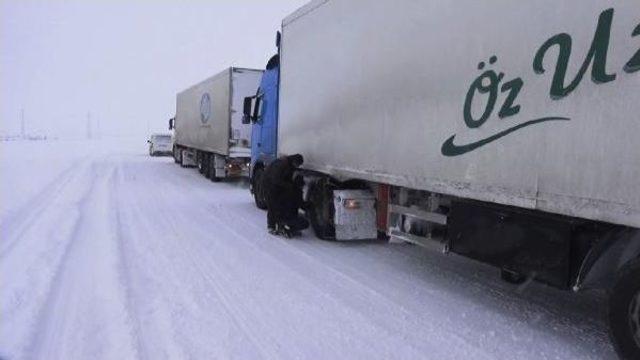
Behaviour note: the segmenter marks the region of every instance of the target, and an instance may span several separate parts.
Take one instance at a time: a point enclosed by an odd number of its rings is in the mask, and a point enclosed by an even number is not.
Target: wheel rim
[[[629,317],[631,332],[633,336],[637,346],[640,347],[640,290],[634,296],[630,304],[629,311]]]

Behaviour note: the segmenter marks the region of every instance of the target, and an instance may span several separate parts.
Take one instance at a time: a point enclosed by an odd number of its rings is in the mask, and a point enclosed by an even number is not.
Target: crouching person
[[[302,194],[303,180],[301,176],[294,179],[294,172],[303,162],[302,155],[297,154],[280,158],[271,163],[265,170],[263,177],[263,187],[265,191],[268,209],[267,214],[268,229],[270,233],[290,237],[297,235],[309,226],[308,221],[299,215],[299,210],[303,203]]]

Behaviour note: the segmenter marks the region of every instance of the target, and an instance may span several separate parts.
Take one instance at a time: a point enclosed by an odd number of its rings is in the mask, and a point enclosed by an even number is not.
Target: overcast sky
[[[147,130],[164,131],[169,118],[174,115],[176,93],[230,66],[264,68],[266,62],[275,52],[275,35],[283,18],[308,1],[296,0],[125,1],[34,1],[0,0],[0,135],[20,133],[19,111],[24,107],[27,132],[65,137],[85,136],[87,115],[90,111],[95,127],[98,122],[103,134],[146,134]]]

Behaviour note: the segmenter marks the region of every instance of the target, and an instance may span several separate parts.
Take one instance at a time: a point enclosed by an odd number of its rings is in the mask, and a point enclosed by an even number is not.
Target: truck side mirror
[[[169,130],[173,130],[174,128],[174,118],[173,118],[169,120]]]
[[[263,112],[263,94],[259,94],[255,99],[255,103],[253,105],[253,113],[252,120],[257,123],[261,123],[263,115],[262,110]]]
[[[246,97],[244,98],[243,111],[242,124],[250,124],[251,122],[252,103],[253,97]]]

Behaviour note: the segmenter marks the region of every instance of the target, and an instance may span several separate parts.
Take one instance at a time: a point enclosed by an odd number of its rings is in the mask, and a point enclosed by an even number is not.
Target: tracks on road
[[[309,237],[287,240],[266,235],[264,213],[254,208],[248,190],[229,184],[211,184],[193,171],[175,166],[169,160],[126,155],[96,156],[74,164],[46,186],[27,206],[2,221],[4,235],[0,257],[2,326],[0,330],[0,354],[18,358],[266,358],[422,358],[426,356],[445,359],[482,358],[606,358],[613,355],[597,319],[575,321],[589,310],[569,310],[576,301],[564,300],[556,308],[553,301],[528,301],[525,297],[511,294],[507,286],[496,286],[475,264],[443,261],[416,248],[375,243],[347,244],[324,242]],[[529,350],[538,343],[547,344],[534,355]]]

